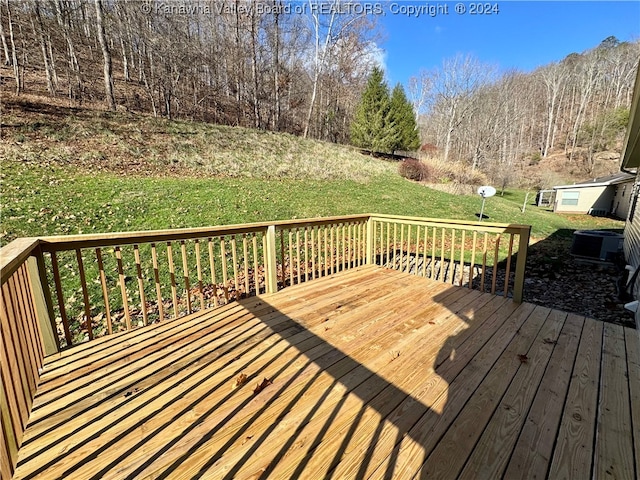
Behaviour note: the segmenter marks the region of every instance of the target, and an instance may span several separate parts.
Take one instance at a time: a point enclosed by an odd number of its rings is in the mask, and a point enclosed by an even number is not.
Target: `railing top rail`
[[[320,226],[338,223],[344,223],[356,221],[365,221],[371,218],[371,214],[359,214],[355,215],[313,218],[305,219],[299,219],[275,222],[271,223],[276,225],[276,229],[291,228],[297,228],[311,226]]]
[[[11,276],[26,260],[39,245],[39,238],[25,237],[27,238],[18,238],[6,246],[0,249],[0,274],[1,280],[0,284],[4,284]]]
[[[61,251],[80,248],[90,248],[120,245],[128,245],[140,243],[150,243],[211,237],[265,231],[270,226],[274,225],[278,228],[319,225],[358,220],[369,219],[369,214],[328,217],[293,220],[281,220],[265,222],[239,224],[205,227],[176,229],[94,234],[40,237],[41,249],[46,252]]]
[[[448,224],[453,225],[459,228],[482,230],[493,232],[508,232],[516,233],[530,231],[531,226],[522,224],[497,223],[493,222],[474,222],[461,220],[434,218],[404,216],[381,214],[371,214],[372,220],[385,221],[395,221],[437,225]]]

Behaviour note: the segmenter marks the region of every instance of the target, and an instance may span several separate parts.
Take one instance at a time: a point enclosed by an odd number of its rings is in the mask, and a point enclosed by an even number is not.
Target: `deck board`
[[[640,345],[637,332],[529,304],[518,305],[505,298],[378,267],[363,267],[290,287],[276,294],[256,297],[96,341],[47,358],[14,477],[18,479],[45,478],[117,479],[132,478],[459,478],[588,478],[592,471],[604,478],[613,468],[615,478],[636,478],[638,464],[639,366]],[[248,376],[247,384],[233,387],[240,373]],[[257,394],[252,390],[265,378],[269,384]]]

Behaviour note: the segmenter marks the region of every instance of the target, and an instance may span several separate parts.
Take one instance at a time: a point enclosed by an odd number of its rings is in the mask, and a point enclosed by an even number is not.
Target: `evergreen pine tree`
[[[413,151],[418,149],[420,142],[415,115],[413,108],[406,96],[402,85],[398,83],[393,90],[390,100],[390,116],[397,132],[396,137],[397,141],[393,146],[393,150]]]
[[[382,69],[374,67],[356,112],[351,128],[351,140],[353,145],[374,152],[383,152],[392,153],[397,140],[398,133],[391,117],[391,104],[388,87],[384,79]]]

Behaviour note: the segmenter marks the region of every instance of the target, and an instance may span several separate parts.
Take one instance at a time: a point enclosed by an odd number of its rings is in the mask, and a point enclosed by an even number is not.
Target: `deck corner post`
[[[515,274],[513,296],[513,301],[520,304],[523,300],[523,295],[527,254],[530,236],[531,226],[523,226],[520,231],[519,238],[519,242]]]
[[[374,221],[371,216],[367,219],[366,238],[366,265],[374,265],[374,254],[373,250],[375,240],[374,237]]]
[[[31,285],[36,315],[39,325],[42,344],[45,355],[50,355],[60,352],[60,346],[55,327],[52,301],[51,296],[46,279],[46,271],[43,256],[41,252],[37,252],[34,256],[27,258],[27,268]]]
[[[265,264],[266,273],[265,280],[267,293],[276,293],[278,289],[277,270],[276,241],[276,225],[268,225],[266,233],[266,266]]]

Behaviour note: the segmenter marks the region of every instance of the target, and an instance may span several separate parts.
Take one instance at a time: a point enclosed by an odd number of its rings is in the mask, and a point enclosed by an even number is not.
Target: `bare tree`
[[[103,16],[103,8],[101,0],[95,0],[96,18],[96,26],[98,39],[100,44],[103,56],[103,67],[105,88],[105,92],[108,105],[111,110],[115,111],[116,107],[113,90],[112,62],[111,55],[106,39]]]

